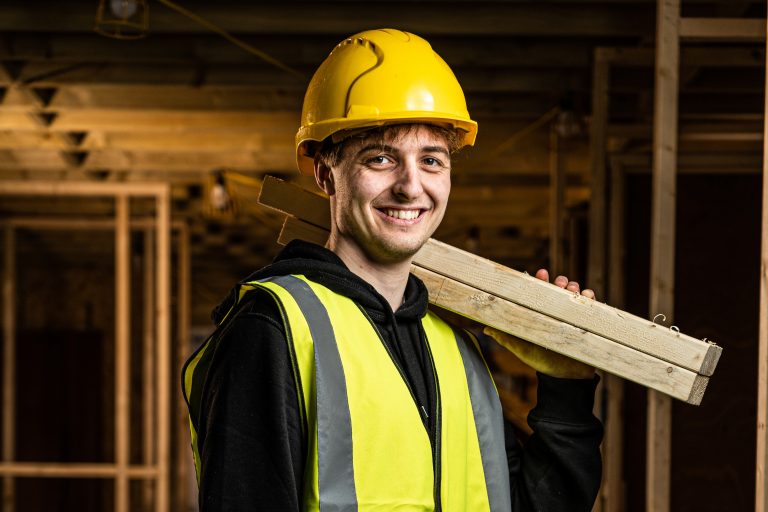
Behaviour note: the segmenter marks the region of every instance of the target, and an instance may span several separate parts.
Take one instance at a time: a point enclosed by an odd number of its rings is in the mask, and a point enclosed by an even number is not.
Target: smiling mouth
[[[387,217],[404,220],[413,220],[417,218],[421,215],[422,210],[420,209],[411,210],[393,209],[380,209]]]

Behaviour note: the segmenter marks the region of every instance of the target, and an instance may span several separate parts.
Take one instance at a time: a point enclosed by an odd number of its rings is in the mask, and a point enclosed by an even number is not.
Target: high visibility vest
[[[413,395],[375,327],[358,303],[302,276],[283,276],[241,285],[238,300],[257,288],[271,294],[281,311],[285,325],[307,445],[303,502],[305,511],[434,510],[436,492],[444,511],[510,511],[509,475],[504,445],[503,416],[497,392],[474,337],[457,332],[430,311],[422,321],[436,380],[437,437],[434,457],[430,441]],[[190,407],[190,419],[196,467],[199,475],[200,460],[197,444],[196,421],[199,417],[199,398],[193,394],[202,381],[194,371],[217,340],[216,332],[184,366],[184,391]],[[218,331],[225,329],[235,305]]]

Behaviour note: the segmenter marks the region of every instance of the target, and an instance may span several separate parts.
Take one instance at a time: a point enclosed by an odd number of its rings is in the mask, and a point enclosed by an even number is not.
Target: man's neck
[[[410,271],[411,259],[394,263],[379,263],[372,261],[358,248],[354,248],[342,243],[335,243],[332,238],[326,246],[339,256],[349,270],[369,283],[387,300],[394,312],[402,305]]]

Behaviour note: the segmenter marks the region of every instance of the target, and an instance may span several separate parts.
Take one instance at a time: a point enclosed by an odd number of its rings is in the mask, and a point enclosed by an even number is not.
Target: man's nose
[[[395,181],[394,191],[396,195],[405,199],[411,199],[420,196],[423,192],[423,188],[421,180],[421,174],[417,162],[407,159],[398,171],[396,183]]]

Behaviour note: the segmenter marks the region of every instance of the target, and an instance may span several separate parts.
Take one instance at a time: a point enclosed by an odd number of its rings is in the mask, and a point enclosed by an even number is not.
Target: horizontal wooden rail
[[[0,475],[22,477],[74,478],[114,478],[118,472],[117,465],[109,463],[59,463],[18,462],[14,463],[0,463]],[[157,477],[158,471],[156,466],[128,466],[127,471],[128,478],[141,479],[152,479]]]
[[[726,41],[739,42],[764,41],[766,34],[766,24],[764,18],[681,18],[679,22],[679,38],[686,41]]]

